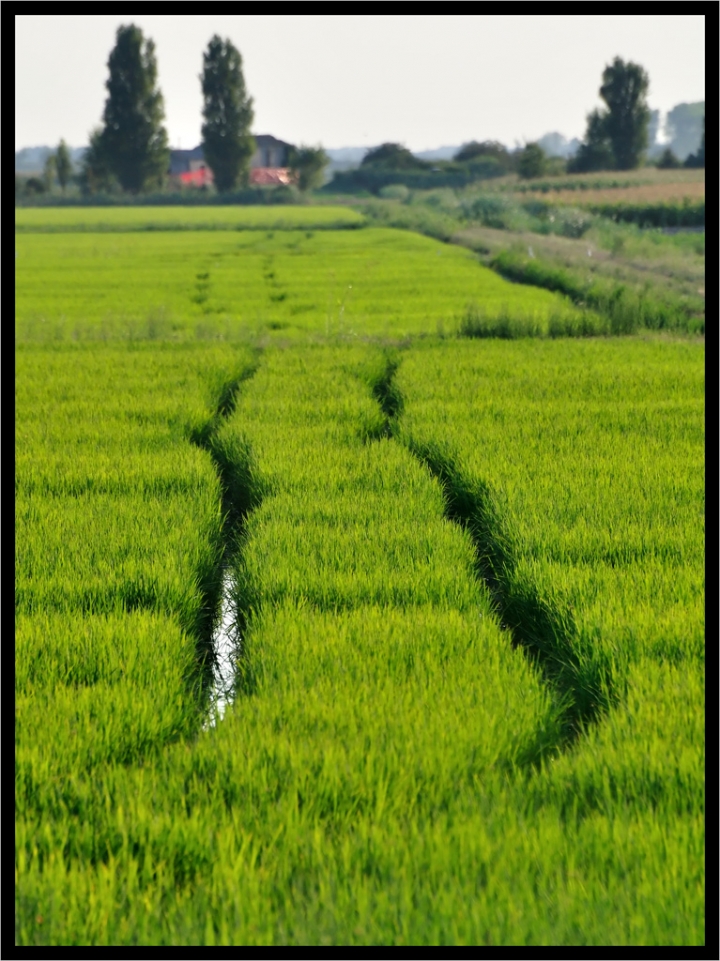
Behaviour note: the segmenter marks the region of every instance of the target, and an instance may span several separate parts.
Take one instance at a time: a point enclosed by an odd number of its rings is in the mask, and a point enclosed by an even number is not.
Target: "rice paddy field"
[[[184,208],[177,215],[145,209],[35,211],[34,226],[16,233],[16,760],[15,935],[16,945],[433,945],[693,946],[704,944],[704,339],[655,335],[468,339],[459,335],[469,305],[546,330],[588,321],[559,294],[502,280],[468,251],[402,230],[368,226],[349,212],[307,207],[281,226],[286,209]],[[218,693],[218,638],[223,631],[232,641],[231,689]]]

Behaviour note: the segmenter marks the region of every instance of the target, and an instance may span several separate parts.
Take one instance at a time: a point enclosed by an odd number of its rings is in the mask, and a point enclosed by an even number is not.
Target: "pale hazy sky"
[[[370,146],[392,139],[417,150],[493,138],[511,146],[556,130],[570,137],[584,134],[586,113],[600,103],[597,94],[604,66],[617,56],[640,63],[650,75],[649,105],[665,113],[679,102],[704,100],[704,17],[699,15],[559,16],[278,16],[129,15],[16,16],[16,147],[56,144],[62,136],[70,146],[85,146],[89,131],[100,123],[106,94],[107,62],[119,24],[136,23],[156,44],[160,86],[165,99],[166,125],[172,146],[193,147],[200,141],[202,53],[213,33],[230,38],[242,54],[247,87],[255,103],[254,133],[269,133],[293,143],[322,143],[325,147]]]

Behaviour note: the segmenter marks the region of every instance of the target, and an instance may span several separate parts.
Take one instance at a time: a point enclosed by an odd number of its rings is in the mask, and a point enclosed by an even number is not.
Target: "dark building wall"
[[[250,168],[281,168],[289,166],[289,155],[292,145],[270,135],[257,135],[255,139],[256,143],[256,150],[251,159]],[[204,161],[203,146],[199,145],[191,150],[172,150],[170,156],[170,175],[176,175],[190,171],[198,168],[200,162]]]

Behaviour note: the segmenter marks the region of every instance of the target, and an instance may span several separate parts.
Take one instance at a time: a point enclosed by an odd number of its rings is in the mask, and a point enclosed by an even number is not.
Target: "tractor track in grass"
[[[377,437],[393,438],[405,446],[416,459],[423,464],[440,484],[443,495],[445,517],[467,531],[473,544],[475,577],[489,592],[493,610],[514,648],[520,648],[551,690],[561,714],[561,735],[556,749],[568,749],[589,726],[597,723],[615,701],[610,666],[597,651],[580,650],[577,628],[571,610],[562,609],[539,593],[533,584],[517,575],[517,563],[512,536],[498,508],[491,486],[482,480],[468,476],[441,444],[403,437],[399,426],[405,400],[394,378],[401,362],[396,356],[388,355],[383,370],[371,382],[372,393],[383,414],[384,424]]]
[[[259,351],[255,361],[222,385],[214,414],[202,427],[191,434],[190,441],[211,456],[220,484],[222,513],[217,558],[210,577],[205,579],[203,590],[203,616],[197,631],[202,692],[209,705],[207,727],[213,726],[233,699],[242,673],[242,642],[247,624],[247,613],[237,591],[235,568],[244,543],[248,515],[260,504],[262,498],[253,476],[252,454],[249,445],[230,447],[221,437],[220,428],[234,412],[241,387],[254,376],[260,366]]]

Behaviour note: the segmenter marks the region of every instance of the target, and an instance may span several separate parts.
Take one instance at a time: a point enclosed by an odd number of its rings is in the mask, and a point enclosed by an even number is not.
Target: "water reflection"
[[[236,662],[239,643],[236,609],[233,595],[234,581],[231,570],[227,570],[223,577],[220,623],[213,634],[213,679],[210,697],[209,716],[205,728],[212,728],[221,720],[228,705],[234,700],[235,686]]]

